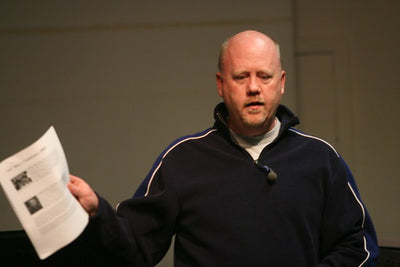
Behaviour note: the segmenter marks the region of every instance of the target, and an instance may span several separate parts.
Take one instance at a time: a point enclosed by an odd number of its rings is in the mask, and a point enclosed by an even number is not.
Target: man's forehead
[[[245,49],[243,50],[233,50],[227,51],[225,59],[225,67],[229,68],[235,71],[243,71],[253,69],[251,70],[264,71],[271,71],[275,69],[280,66],[278,57],[274,53],[273,51],[262,50],[260,51]]]

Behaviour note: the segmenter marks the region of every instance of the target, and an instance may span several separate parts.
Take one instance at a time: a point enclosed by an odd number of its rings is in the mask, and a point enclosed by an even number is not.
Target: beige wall
[[[69,161],[70,171],[85,178],[93,187],[113,204],[131,195],[145,175],[158,154],[170,141],[185,134],[202,130],[212,124],[212,109],[219,100],[215,89],[214,76],[219,45],[228,36],[243,29],[254,28],[272,35],[281,43],[285,68],[289,74],[284,103],[300,114],[303,129],[321,136],[334,144],[348,162],[355,175],[363,198],[375,222],[380,239],[387,244],[399,241],[400,214],[396,205],[400,200],[397,193],[399,170],[395,162],[399,142],[397,137],[399,108],[395,102],[399,96],[399,52],[398,15],[399,5],[397,1],[368,1],[250,0],[244,5],[242,1],[198,1],[153,1],[122,1],[108,5],[109,1],[46,1],[39,4],[28,1],[1,1],[0,6],[0,118],[2,129],[0,133],[1,159],[30,143],[52,125],[56,128]],[[1,218],[0,230],[20,229],[19,225],[2,193],[0,197]],[[159,266],[170,266],[171,256]]]

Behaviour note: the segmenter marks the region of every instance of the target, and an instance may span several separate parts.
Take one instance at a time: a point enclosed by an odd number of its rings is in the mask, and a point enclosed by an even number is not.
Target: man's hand
[[[70,191],[75,197],[90,216],[92,216],[96,214],[97,213],[99,201],[97,196],[95,193],[87,183],[82,179],[78,177],[71,175],[70,176],[70,180],[68,184],[68,187]]]

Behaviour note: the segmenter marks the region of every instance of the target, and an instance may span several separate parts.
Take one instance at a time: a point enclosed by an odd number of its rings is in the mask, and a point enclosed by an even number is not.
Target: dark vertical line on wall
[[[293,17],[292,22],[294,50],[295,56],[294,55],[293,67],[295,72],[294,75],[294,86],[297,87],[291,90],[295,90],[296,94],[295,101],[295,110],[298,115],[299,115],[300,102],[299,101],[299,94],[298,92],[299,88],[298,83],[299,79],[299,75],[297,59],[298,49],[298,30],[296,26],[297,26],[298,18],[297,13],[298,15],[296,0],[292,0],[291,3],[292,8],[292,12],[291,12]]]
[[[335,58],[335,53],[333,50],[330,55],[332,63],[332,74],[331,72],[332,80],[332,86],[334,89],[334,100],[333,98],[334,104],[334,123],[333,121],[334,127],[334,139],[337,146],[341,146],[340,129],[339,130],[340,125],[338,119],[339,121],[339,110],[338,91],[336,80],[336,66],[337,64]]]

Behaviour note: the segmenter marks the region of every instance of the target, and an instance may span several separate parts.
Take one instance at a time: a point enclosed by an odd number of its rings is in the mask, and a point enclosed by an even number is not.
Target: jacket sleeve
[[[177,200],[173,194],[165,189],[166,185],[162,179],[162,170],[158,170],[152,177],[151,190],[146,196],[136,196],[120,203],[115,211],[103,198],[99,197],[99,208],[98,212],[90,221],[91,230],[96,236],[97,241],[111,254],[118,259],[134,266],[155,266],[162,258],[168,250],[174,231],[175,220],[177,212]]]
[[[365,222],[364,226],[366,241],[366,245],[367,249],[370,253],[370,256],[364,266],[368,267],[372,267],[376,266],[378,257],[379,255],[379,247],[377,239],[376,231],[371,218],[364,204],[361,200],[361,197],[359,192],[354,178],[347,164],[343,161],[344,165],[345,164],[348,175],[348,181],[350,185],[354,191],[355,194],[359,199],[364,208],[365,212]]]
[[[328,189],[326,190],[325,207],[323,213],[323,218],[320,237],[320,267],[325,266],[365,266],[370,258],[371,254],[368,250],[365,232],[366,213],[363,205],[350,183],[348,170],[340,158],[334,165],[336,165],[330,175]]]

